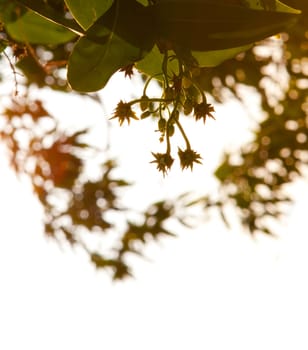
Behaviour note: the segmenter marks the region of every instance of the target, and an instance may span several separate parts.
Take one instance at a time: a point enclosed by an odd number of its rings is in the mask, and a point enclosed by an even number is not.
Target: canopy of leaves
[[[155,203],[138,215],[139,220],[127,220],[123,232],[118,234],[110,250],[104,252],[95,250],[86,243],[89,232],[99,240],[119,230],[109,213],[124,218],[129,210],[121,205],[120,194],[130,185],[126,180],[112,176],[117,164],[106,155],[105,160],[100,166],[97,179],[85,179],[86,152],[98,152],[82,139],[87,130],[70,133],[60,129],[56,120],[37,99],[33,100],[29,88],[34,85],[38,88],[49,87],[67,94],[73,89],[81,92],[98,90],[104,87],[112,75],[121,68],[128,76],[135,71],[133,66],[150,76],[141,98],[128,103],[120,102],[114,116],[121,123],[138,118],[131,106],[138,105],[141,118],[152,116],[160,135],[160,139],[166,143],[166,153],[153,153],[155,166],[165,175],[174,163],[171,142],[175,127],[180,129],[187,147],[178,151],[182,168],[192,168],[194,163],[200,163],[201,155],[192,149],[180,122],[182,114],[192,114],[196,120],[213,117],[214,109],[207,101],[206,95],[211,95],[217,103],[223,103],[231,96],[245,103],[240,89],[244,86],[253,88],[261,97],[262,119],[251,143],[244,145],[237,155],[227,154],[214,174],[221,183],[219,193],[206,193],[190,203],[183,197],[176,202],[186,206],[203,205],[206,211],[212,209],[220,212],[224,221],[228,221],[225,209],[231,202],[238,211],[244,226],[252,233],[262,232],[273,234],[272,221],[279,218],[290,199],[283,190],[284,186],[303,174],[308,160],[307,141],[308,39],[308,5],[300,0],[285,0],[285,5],[278,1],[206,0],[178,0],[142,1],[126,0],[81,2],[72,0],[22,1],[0,0],[0,47],[1,59],[7,59],[16,77],[20,71],[26,79],[21,83],[26,95],[11,98],[11,103],[1,106],[1,140],[6,144],[12,165],[17,172],[29,174],[35,192],[45,211],[45,231],[48,236],[83,247],[96,267],[111,269],[114,278],[120,279],[132,273],[126,256],[142,253],[142,248],[149,240],[172,233],[165,227],[170,218],[186,219],[177,215],[175,203],[168,200]],[[155,75],[162,87],[162,95],[154,98],[147,96],[147,85]],[[279,32],[285,32],[275,41],[276,51],[282,52],[280,56],[260,53],[260,46],[272,50],[273,39],[259,41]],[[282,73],[286,78],[287,84],[281,87],[280,80]],[[68,82],[59,72],[67,68]],[[48,128],[42,130],[42,120],[48,120]],[[22,132],[28,142],[17,137]],[[294,8],[298,8],[303,12],[300,17]],[[57,206],[60,199],[64,204]]]

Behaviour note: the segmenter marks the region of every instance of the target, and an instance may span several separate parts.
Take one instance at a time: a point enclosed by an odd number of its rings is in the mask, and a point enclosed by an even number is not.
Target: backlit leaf
[[[112,6],[113,0],[89,0],[85,1],[79,0],[65,0],[65,2],[70,11],[76,20],[81,26],[82,28],[87,29],[100,17]]]
[[[17,21],[7,23],[5,27],[9,34],[16,40],[22,42],[26,42],[36,44],[59,44],[67,42],[73,39],[76,35],[72,32],[64,27],[53,23],[32,11],[28,11],[23,15],[16,20]]]
[[[52,7],[46,2],[42,0],[18,0],[18,3],[20,3],[29,9],[42,16],[50,21],[61,25],[79,35],[83,35],[84,31],[78,24],[74,19],[67,18],[63,12],[56,10]],[[0,16],[1,19],[1,13]]]
[[[68,81],[74,90],[86,92],[96,91],[104,87],[110,78],[117,70],[138,60],[142,57],[142,53],[140,49],[130,44],[106,28],[101,31],[101,39],[102,43],[97,43],[86,37],[81,38],[76,45],[71,56],[70,57],[68,67]]]
[[[151,28],[143,11],[145,7],[134,1],[124,0],[118,2],[88,30],[85,36],[78,41],[70,57],[68,65],[68,80],[74,90],[86,92],[96,91],[104,87],[110,78],[117,70],[142,59],[151,49],[154,44],[154,39],[150,32]]]

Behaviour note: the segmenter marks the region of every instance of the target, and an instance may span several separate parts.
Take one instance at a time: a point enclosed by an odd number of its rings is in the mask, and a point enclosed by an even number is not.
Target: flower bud
[[[163,133],[165,132],[166,126],[166,120],[164,118],[160,118],[158,122],[158,130]]]
[[[148,109],[149,105],[149,98],[145,95],[144,95],[141,97],[140,106],[141,111],[146,111],[144,110]]]

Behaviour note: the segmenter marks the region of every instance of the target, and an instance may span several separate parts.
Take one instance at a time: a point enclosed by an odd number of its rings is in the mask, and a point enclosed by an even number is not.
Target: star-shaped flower
[[[122,101],[122,99],[118,104],[115,110],[113,117],[109,119],[113,119],[118,118],[118,119],[120,126],[124,123],[125,119],[129,125],[130,124],[130,120],[133,119],[138,120],[138,118],[135,113],[132,109],[130,104]]]
[[[126,66],[121,68],[119,71],[122,72],[124,72],[124,76],[127,77],[131,78],[134,73],[134,69],[133,71],[135,65],[134,64],[130,64]]]
[[[182,170],[184,170],[186,168],[190,167],[192,171],[194,161],[195,162],[199,164],[203,164],[201,162],[201,158],[200,154],[189,148],[188,148],[185,150],[184,151],[179,148],[178,149],[178,153],[180,160]]]
[[[194,112],[195,118],[196,120],[203,119],[204,123],[205,123],[207,117],[211,117],[212,119],[216,119],[215,118],[212,113],[215,112],[214,108],[212,105],[205,102],[201,102],[201,103],[195,105],[194,108]]]
[[[150,163],[157,163],[157,169],[162,172],[163,172],[164,177],[165,176],[167,172],[171,167],[173,163],[174,160],[169,153],[154,153],[152,152],[153,157],[154,155],[155,160],[154,160]]]

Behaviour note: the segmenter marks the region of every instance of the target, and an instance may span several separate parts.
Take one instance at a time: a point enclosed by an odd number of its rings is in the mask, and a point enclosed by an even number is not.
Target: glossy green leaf
[[[65,2],[70,11],[76,20],[81,26],[82,28],[87,29],[100,17],[110,8],[113,3],[113,0],[89,0],[85,1],[79,0],[65,0]]]
[[[125,66],[128,65],[141,58],[141,53],[140,49],[128,43],[115,34],[110,32],[106,27],[105,31],[105,35],[101,37],[102,44],[94,42],[86,37],[79,39],[70,57],[68,65],[68,80],[71,86],[75,90],[85,92],[96,91],[104,87],[110,78],[116,71]]]
[[[85,92],[96,91],[104,87],[110,78],[117,70],[140,60],[150,51],[154,44],[154,38],[150,31],[152,29],[144,11],[145,7],[133,0],[122,0],[116,4],[87,31],[85,37],[80,38],[75,46],[68,63],[68,80],[73,89]]]
[[[190,50],[192,55],[198,62],[201,67],[211,67],[216,66],[240,53],[249,49],[255,41],[277,33],[294,20],[300,12],[276,0],[245,0],[246,8],[227,4],[222,0],[213,1],[209,0],[160,0],[155,10],[160,29],[160,39],[164,40],[177,46]],[[137,64],[137,68],[143,72],[152,76],[160,74],[163,56],[155,46],[150,54]],[[264,11],[265,7],[275,9],[275,11]],[[177,69],[171,64],[170,70]],[[263,22],[264,26],[260,26]]]
[[[59,44],[67,42],[73,39],[76,35],[72,32],[64,27],[51,22],[43,17],[30,10],[13,22],[6,23],[5,27],[8,32],[12,38],[18,41],[31,43],[36,44]]]
[[[78,24],[74,19],[66,18],[61,12],[57,11],[46,2],[42,0],[38,1],[39,0],[18,0],[17,2],[21,4],[52,22],[59,24],[79,35],[83,35],[84,31]]]
[[[158,36],[161,40],[166,41],[174,46],[183,47],[194,51],[201,51],[218,50],[238,47],[250,44],[282,31],[289,25],[295,22],[300,12],[290,8],[276,1],[276,11],[270,11],[251,9],[244,6],[229,4],[223,1],[203,0],[164,0],[157,3],[154,7]]]

